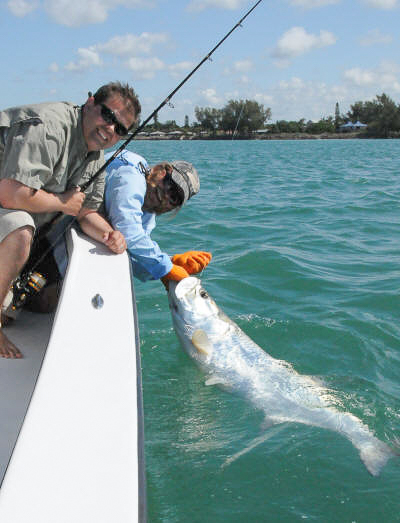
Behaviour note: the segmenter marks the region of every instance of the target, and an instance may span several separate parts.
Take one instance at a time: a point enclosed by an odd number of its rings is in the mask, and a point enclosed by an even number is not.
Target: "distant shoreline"
[[[323,139],[327,140],[338,139],[374,139],[374,137],[367,136],[362,132],[347,132],[345,133],[324,133],[320,134],[300,133],[267,133],[261,136],[220,135],[184,135],[178,136],[174,135],[156,136],[147,136],[139,135],[135,136],[135,140],[161,140],[165,141],[172,140],[251,140],[319,140]],[[396,138],[387,138],[391,140]]]

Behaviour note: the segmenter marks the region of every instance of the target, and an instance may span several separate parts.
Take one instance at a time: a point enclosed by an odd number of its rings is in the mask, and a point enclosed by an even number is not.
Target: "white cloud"
[[[287,90],[289,89],[298,91],[296,90],[304,89],[305,85],[306,85],[304,81],[301,79],[297,77],[293,77],[288,81],[286,81],[282,80],[279,84],[280,88]]]
[[[8,8],[11,12],[13,14],[18,17],[23,17],[38,8],[39,3],[35,0],[31,1],[27,0],[9,0],[7,4]]]
[[[375,90],[375,94],[378,94],[384,91],[389,90],[393,92],[400,92],[400,79],[399,77],[400,67],[396,64],[388,62],[384,62],[378,67],[371,69],[363,69],[356,67],[348,70],[344,72],[344,78],[349,84],[359,87],[371,87]]]
[[[331,86],[323,82],[306,81],[298,77],[294,77],[288,80],[280,82],[269,91],[268,95],[273,97],[272,102],[268,104],[272,111],[272,120],[298,120],[302,118],[319,121],[318,120],[327,116],[333,115],[336,102],[347,102],[348,91],[341,86]],[[257,98],[260,100],[262,95],[260,93]]]
[[[190,11],[199,11],[203,10],[207,8],[217,8],[233,10],[240,8],[246,4],[246,0],[192,0],[189,4],[187,8]]]
[[[324,82],[316,82],[298,77],[293,77],[270,86],[266,92],[259,91],[252,95],[253,99],[271,108],[273,121],[282,119],[287,120],[297,120],[303,118],[317,121],[321,118],[334,115],[336,101],[339,102],[341,113],[347,112],[352,104],[359,100],[371,100],[383,92],[396,99],[400,96],[400,64],[389,62],[383,62],[377,68],[365,69],[355,67],[345,72],[344,77],[344,82],[332,85]]]
[[[107,19],[108,9],[105,1],[99,0],[80,1],[72,0],[44,0],[44,8],[48,15],[56,21],[57,23],[71,27],[75,27],[85,24],[103,23]]]
[[[310,9],[338,3],[341,1],[339,0],[291,0],[290,3],[291,5],[301,7],[308,9]]]
[[[279,120],[298,120],[302,119],[316,121],[329,116],[334,116],[336,102],[339,102],[341,113],[346,113],[357,100],[371,100],[384,91],[390,96],[397,98],[400,92],[400,85],[398,80],[400,68],[397,64],[386,63],[381,65],[374,78],[381,77],[382,81],[380,85],[373,83],[366,85],[357,85],[349,80],[333,85],[323,82],[315,82],[298,76],[281,81],[269,86],[265,91],[259,89],[253,90],[247,87],[236,90],[226,91],[214,87],[193,93],[192,105],[205,106],[220,108],[230,99],[252,99],[272,109],[272,121]],[[177,112],[181,111],[181,118],[188,113],[183,111],[179,101],[175,108],[167,115],[163,113],[164,120],[169,118],[178,120]],[[387,86],[383,90],[383,84]],[[170,111],[167,107],[165,111]]]
[[[24,17],[36,9],[41,8],[53,19],[59,24],[71,27],[77,27],[83,25],[90,24],[103,23],[108,17],[109,12],[121,6],[128,8],[152,8],[155,4],[155,0],[43,0],[43,3],[38,0],[8,0],[7,5],[11,13],[19,17]]]
[[[293,27],[284,33],[282,37],[279,40],[271,55],[277,59],[276,65],[284,67],[288,65],[290,60],[296,57],[306,53],[314,49],[334,44],[336,41],[336,37],[330,32],[322,30],[320,31],[319,35],[307,33],[303,27]]]
[[[186,61],[185,61],[171,65],[168,66],[168,70],[171,74],[172,76],[177,77],[175,76],[180,76],[183,74],[187,74],[192,70],[194,66],[192,62]]]
[[[379,44],[390,44],[393,40],[392,36],[388,34],[381,33],[379,29],[373,29],[368,32],[365,36],[359,38],[360,45],[367,46]]]
[[[272,95],[264,93],[257,93],[254,95],[254,99],[259,103],[267,106],[269,108],[274,101],[274,97]]]
[[[390,10],[396,8],[399,4],[398,0],[363,0],[363,3],[371,7],[379,9]]]
[[[81,72],[93,67],[97,67],[102,65],[102,61],[94,46],[89,48],[82,48],[78,49],[77,53],[79,58],[76,62],[69,62],[65,67],[66,70],[77,72]]]
[[[168,41],[168,35],[161,33],[143,33],[140,35],[129,34],[122,36],[117,36],[112,38],[106,42],[93,45],[87,48],[80,48],[77,52],[78,56],[77,60],[69,62],[65,67],[66,70],[78,72],[105,65],[105,55],[110,55],[118,60],[125,59],[125,67],[138,73],[142,69],[140,77],[145,78],[151,78],[155,75],[150,70],[153,65],[155,72],[166,67],[156,56],[149,59],[140,58],[140,55],[148,55],[154,53],[154,48],[158,46],[164,46]],[[179,64],[175,67],[179,70]]]
[[[217,96],[217,91],[213,88],[208,88],[199,92],[200,96],[204,99],[207,105],[215,106],[219,106],[223,102],[223,98],[219,96]]]
[[[136,77],[140,79],[150,79],[154,78],[157,72],[165,70],[172,76],[182,76],[182,74],[188,73],[193,67],[193,62],[185,61],[168,65],[156,56],[157,48],[165,49],[165,45],[169,43],[169,36],[163,33],[145,33],[139,35],[129,34],[121,36],[116,36],[103,43],[99,43],[86,48],[80,48],[77,52],[78,58],[64,66],[65,70],[77,72],[82,72],[97,67],[105,67],[110,63],[117,64],[135,73]],[[57,72],[54,63],[48,68],[53,72]]]
[[[166,44],[170,38],[164,33],[149,33],[145,32],[139,35],[129,34],[121,36],[112,37],[107,43],[97,45],[98,50],[112,55],[119,56],[146,54],[150,54],[155,46],[159,44]]]
[[[144,58],[134,57],[129,59],[126,63],[127,68],[135,72],[139,78],[144,79],[151,79],[155,77],[156,72],[165,69],[165,64],[159,59],[155,57],[151,58]]]
[[[193,104],[202,107],[208,106],[220,108],[230,99],[252,99],[272,109],[272,121],[284,119],[297,121],[301,119],[317,121],[325,117],[334,116],[336,102],[338,102],[341,113],[346,113],[357,100],[372,100],[379,94],[383,92],[396,99],[400,96],[400,64],[386,62],[380,65],[376,70],[366,71],[371,74],[364,77],[367,82],[363,86],[360,80],[363,74],[354,75],[342,82],[333,85],[325,82],[309,80],[299,76],[286,79],[271,85],[265,90],[246,88],[242,88],[228,92],[221,89],[211,88],[193,94]],[[171,114],[170,118],[176,119],[176,108],[175,113]],[[351,80],[358,78],[358,84]],[[364,71],[359,69],[359,73]],[[184,114],[182,110],[182,120]]]
[[[241,61],[236,61],[233,65],[234,70],[237,72],[243,73],[248,72],[253,68],[253,62],[250,60],[239,60]]]
[[[223,74],[226,76],[233,76],[233,75],[246,73],[254,69],[254,64],[251,60],[247,59],[243,59],[232,63],[229,67],[225,67],[223,70]]]
[[[375,74],[371,71],[363,70],[361,68],[355,67],[344,72],[344,78],[354,84],[360,86],[370,85],[376,82]]]
[[[55,73],[57,73],[59,71],[59,67],[57,63],[54,62],[49,65],[49,71]]]

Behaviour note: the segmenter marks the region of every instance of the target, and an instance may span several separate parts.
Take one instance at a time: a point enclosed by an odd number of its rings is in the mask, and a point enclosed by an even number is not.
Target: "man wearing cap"
[[[107,169],[105,193],[105,206],[106,214],[111,224],[125,236],[134,276],[142,281],[160,279],[167,288],[169,280],[179,281],[188,276],[202,271],[212,258],[210,253],[199,251],[189,251],[183,254],[176,254],[171,258],[161,250],[157,243],[151,239],[150,235],[156,224],[156,216],[181,208],[184,203],[199,191],[200,183],[196,169],[189,162],[179,161],[159,164],[149,169],[146,159],[136,154],[125,150],[111,162]]]

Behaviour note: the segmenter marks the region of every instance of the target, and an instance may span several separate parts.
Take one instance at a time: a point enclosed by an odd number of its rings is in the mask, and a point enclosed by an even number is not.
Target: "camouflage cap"
[[[183,200],[182,205],[193,196],[198,193],[200,188],[200,184],[199,177],[197,171],[192,164],[185,161],[173,161],[171,164],[173,168],[171,175],[172,180],[182,189],[184,196]]]

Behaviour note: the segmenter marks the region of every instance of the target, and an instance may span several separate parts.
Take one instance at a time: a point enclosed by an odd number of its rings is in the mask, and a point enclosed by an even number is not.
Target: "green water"
[[[274,357],[291,362],[298,372],[316,376],[334,391],[339,407],[358,416],[381,439],[390,443],[400,436],[400,349],[399,307],[400,274],[399,263],[400,141],[361,140],[317,141],[210,141],[136,142],[130,147],[151,161],[185,159],[194,163],[201,175],[201,192],[173,219],[161,218],[153,236],[169,254],[192,249],[210,250],[214,258],[202,277],[203,284],[218,304],[251,338]],[[204,384],[204,376],[180,347],[171,324],[165,292],[160,282],[138,283],[136,288],[142,350],[149,522],[226,522],[241,523],[310,521],[364,523],[400,521],[400,458],[391,459],[378,479],[369,475],[352,444],[338,433],[296,424],[289,425],[224,468],[224,461],[250,446],[254,439],[266,433],[262,414],[240,397]]]

